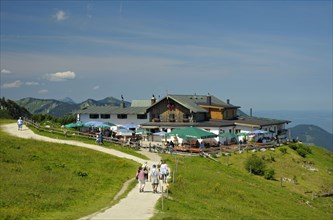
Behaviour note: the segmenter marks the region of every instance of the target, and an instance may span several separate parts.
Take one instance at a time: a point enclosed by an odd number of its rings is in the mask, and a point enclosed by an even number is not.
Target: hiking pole
[[[162,211],[164,208],[164,191],[162,186]]]

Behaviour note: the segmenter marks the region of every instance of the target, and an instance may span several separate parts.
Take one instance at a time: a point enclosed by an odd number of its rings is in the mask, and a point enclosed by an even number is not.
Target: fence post
[[[164,191],[162,186],[162,211],[164,208]]]
[[[283,178],[281,176],[280,178],[280,183],[281,189],[283,187],[282,182],[283,182]]]

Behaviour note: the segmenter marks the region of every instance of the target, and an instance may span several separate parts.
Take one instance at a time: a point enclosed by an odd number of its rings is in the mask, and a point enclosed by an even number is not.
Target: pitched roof
[[[199,105],[207,105],[220,107],[227,108],[239,108],[239,106],[235,106],[231,104],[226,103],[214,96],[200,95],[167,95],[167,96],[160,100],[156,103],[153,106],[165,99],[171,99],[179,103],[190,110],[190,111],[197,112],[206,112],[208,111]],[[211,98],[210,104],[209,101],[209,97]],[[147,110],[151,108],[150,106]]]
[[[149,122],[141,124],[142,127],[149,127],[153,128],[158,127],[184,127],[188,126],[199,127],[226,127],[238,125],[243,126],[260,128],[262,126],[278,125],[279,124],[290,123],[290,121],[285,120],[281,120],[264,118],[248,117],[238,119],[234,120],[214,120],[199,122],[189,122],[185,123],[181,122]]]
[[[78,110],[77,113],[84,114],[129,114],[127,115],[136,114],[145,114],[146,112],[147,107],[126,107],[126,108],[110,106],[90,106],[86,108]]]
[[[131,107],[147,107],[151,106],[151,100],[132,100]]]
[[[245,125],[262,126],[267,126],[281,124],[289,123],[292,121],[284,120],[272,119],[268,118],[250,117],[242,117],[235,120],[230,120],[232,121],[237,125]]]

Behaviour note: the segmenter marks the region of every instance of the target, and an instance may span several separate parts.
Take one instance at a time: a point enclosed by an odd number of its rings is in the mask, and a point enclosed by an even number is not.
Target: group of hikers
[[[164,183],[168,182],[167,181],[167,177],[169,174],[169,169],[167,165],[165,160],[160,160],[162,161],[158,164],[153,164],[151,169],[146,162],[141,166],[138,168],[136,175],[136,179],[138,180],[139,184],[139,192],[144,192],[145,185],[147,181],[151,182],[153,190],[153,193],[158,193],[158,186],[161,180]]]

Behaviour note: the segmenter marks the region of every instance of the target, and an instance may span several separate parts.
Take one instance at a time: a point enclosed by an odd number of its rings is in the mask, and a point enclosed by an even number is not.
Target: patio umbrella
[[[153,133],[149,131],[144,129],[138,129],[140,130],[136,130],[135,133],[137,134],[141,134],[146,135],[151,134]]]
[[[122,127],[126,129],[135,129],[139,126],[138,125],[132,124],[127,124],[123,125],[119,125]]]
[[[239,133],[237,135],[238,137],[245,136],[249,136],[251,134],[244,132]]]
[[[112,127],[117,125],[110,122],[104,122],[103,124],[110,125],[108,126]]]
[[[159,132],[153,133],[153,135],[158,136],[166,136],[167,132],[163,131],[161,131]]]
[[[103,122],[97,121],[90,121],[83,124],[85,125],[83,126],[88,127],[96,127],[102,124],[103,124]]]
[[[167,136],[176,136],[177,135],[179,130],[181,130],[181,128],[175,128],[174,130],[165,134]]]
[[[224,143],[228,143],[228,137],[231,141],[232,138],[237,138],[237,134],[228,132],[224,132],[226,133],[220,133],[218,136],[226,139],[226,142]]]
[[[199,128],[193,127],[187,127],[185,128],[181,128],[173,131],[169,133],[167,133],[168,135],[173,134],[179,135],[178,136],[178,137],[183,138],[193,138],[200,139],[216,137],[217,135],[213,133],[209,132]]]
[[[98,125],[95,127],[100,128],[108,128],[112,127],[112,125],[104,124],[106,123],[102,123]]]
[[[70,128],[83,127],[84,124],[80,122],[75,122],[77,123],[72,123],[64,125],[65,128]]]
[[[118,135],[125,136],[132,136],[133,132],[132,130],[121,128],[123,129],[120,129],[116,130],[116,134]]]

